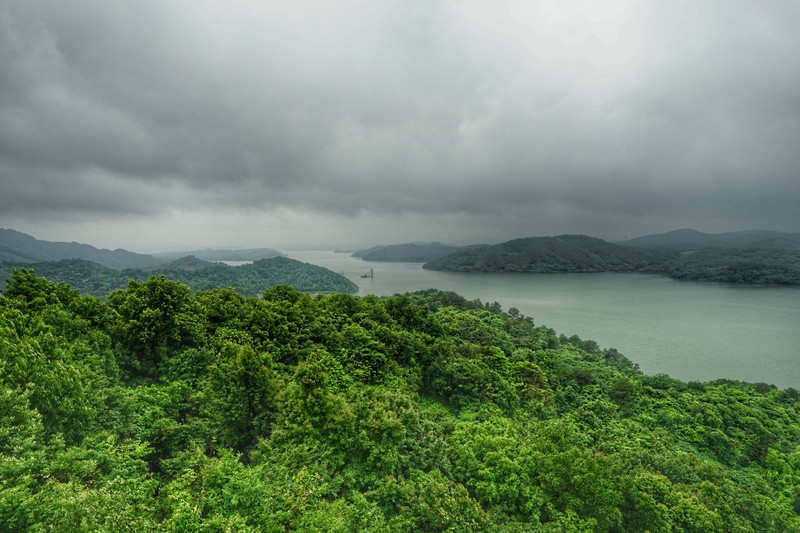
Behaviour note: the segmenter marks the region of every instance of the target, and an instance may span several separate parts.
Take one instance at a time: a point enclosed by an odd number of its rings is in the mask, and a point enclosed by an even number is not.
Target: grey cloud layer
[[[569,211],[638,217],[657,212],[728,217],[752,212],[752,220],[797,220],[800,201],[800,38],[796,30],[800,15],[797,2],[621,2],[628,15],[604,28],[602,16],[549,21],[547,13],[505,14],[508,6],[442,2],[388,2],[382,5],[343,2],[344,11],[313,16],[313,9],[273,11],[251,2],[101,1],[71,2],[15,2],[0,9],[0,164],[3,181],[2,212],[153,212],[168,206],[194,207],[211,203],[261,208],[290,205],[340,213],[405,212],[527,213],[552,203]]]

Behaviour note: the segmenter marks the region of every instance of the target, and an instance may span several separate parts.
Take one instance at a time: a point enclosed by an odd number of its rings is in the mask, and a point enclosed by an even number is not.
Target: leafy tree
[[[208,408],[215,425],[215,435],[220,445],[232,448],[242,452],[255,445],[257,437],[269,436],[277,407],[275,396],[280,388],[279,378],[273,370],[273,363],[271,355],[267,353],[256,353],[251,347],[232,344],[225,344],[209,369],[208,390],[209,403]]]
[[[182,284],[168,280],[163,276],[153,277],[142,283],[131,280],[126,290],[113,292],[109,298],[109,304],[120,316],[118,330],[114,333],[120,345],[119,350],[124,356],[121,360],[122,365],[133,377],[145,377],[153,379],[160,377],[163,365],[174,350],[186,344],[191,344],[190,317],[185,313],[191,292],[189,288]]]

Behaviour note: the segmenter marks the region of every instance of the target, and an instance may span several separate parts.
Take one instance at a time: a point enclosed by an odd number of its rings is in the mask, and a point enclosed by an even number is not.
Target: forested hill
[[[261,259],[268,259],[273,257],[286,256],[281,252],[272,248],[238,249],[210,249],[205,249],[186,252],[169,252],[152,254],[158,259],[167,261],[179,259],[188,255],[207,261],[255,261]]]
[[[143,281],[154,275],[163,275],[167,278],[185,283],[193,290],[232,287],[247,297],[259,294],[266,288],[280,284],[288,285],[302,292],[332,292],[355,293],[359,287],[344,276],[322,267],[282,257],[261,260],[248,264],[234,267],[218,263],[211,263],[189,256],[154,270],[139,270],[129,269],[117,271],[90,261],[76,259],[29,264],[0,263],[0,280],[8,279],[13,268],[27,268],[54,282],[65,282],[83,294],[104,297],[114,290],[126,288],[129,280]]]
[[[359,257],[366,261],[423,262],[427,262],[464,250],[477,247],[480,245],[475,245],[464,247],[454,246],[437,243],[404,243],[406,244],[388,245],[384,245],[378,246],[364,250],[360,250],[352,254],[353,257]]]
[[[85,259],[118,270],[164,268],[165,263],[190,255],[202,260],[213,261],[253,261],[283,256],[283,252],[270,248],[240,249],[205,249],[189,252],[169,252],[154,254],[141,254],[122,249],[99,249],[91,245],[74,242],[54,242],[37,239],[30,235],[11,229],[0,228],[0,260],[16,263],[32,263],[58,261],[66,259]]]
[[[382,298],[335,294],[313,298],[282,285],[265,290],[261,298],[245,297],[230,288],[193,292],[185,285],[159,277],[133,283],[102,300],[86,296],[20,270],[0,298],[0,531],[129,532],[235,531],[244,533],[285,531],[436,532],[799,532],[800,520],[800,392],[729,381],[683,383],[663,375],[645,376],[617,351],[538,327],[517,312],[436,291]]]
[[[656,248],[680,251],[714,248],[748,248],[796,250],[800,250],[800,233],[793,233],[757,230],[721,233],[713,234],[700,232],[692,229],[682,229],[660,234],[648,235],[628,240],[620,244],[642,248]]]
[[[135,268],[148,268],[161,262],[150,255],[131,252],[123,249],[98,249],[91,245],[74,242],[55,242],[40,240],[29,235],[12,229],[6,229],[0,228],[0,261],[8,261],[18,263],[29,263],[55,261],[65,259],[86,259],[114,269]]]
[[[725,248],[723,249],[710,249],[684,252],[671,261],[653,269],[674,278],[701,281],[712,281],[734,283],[783,285],[800,285],[800,250],[772,250],[751,248],[745,249]]]
[[[425,269],[470,272],[600,272],[615,271],[620,272],[637,271],[649,265],[661,263],[675,255],[671,252],[639,249],[612,244],[603,240],[583,235],[563,235],[554,237],[536,237],[512,240],[504,243],[457,252],[425,264]]]

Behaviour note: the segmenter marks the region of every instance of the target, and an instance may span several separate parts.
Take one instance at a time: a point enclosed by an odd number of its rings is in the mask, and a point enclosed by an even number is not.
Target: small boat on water
[[[374,272],[372,268],[371,268],[369,272],[361,275],[361,278],[374,278]]]

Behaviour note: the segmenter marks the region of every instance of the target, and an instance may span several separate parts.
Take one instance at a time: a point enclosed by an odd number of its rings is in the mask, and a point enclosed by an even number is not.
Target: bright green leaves
[[[4,531],[105,531],[157,531],[153,517],[156,483],[147,473],[146,465],[141,459],[146,450],[142,444],[134,441],[120,442],[111,434],[99,431],[79,445],[64,448],[57,441],[40,450],[15,450],[15,459],[0,453],[0,529]]]
[[[499,348],[492,346],[484,347],[468,344],[459,344],[447,345],[438,342],[432,349],[433,359],[424,376],[432,392],[458,408],[473,407],[485,402],[492,402],[508,413],[513,412],[518,406],[519,398],[509,362],[506,356]]]
[[[449,438],[450,452],[454,477],[468,488],[471,494],[486,508],[500,508],[503,512],[526,520],[538,521],[545,498],[536,481],[537,467],[529,439],[523,439],[522,427],[496,412],[482,414],[483,422],[472,421],[460,423]]]
[[[376,491],[376,497],[389,516],[389,524],[392,531],[414,533],[422,531],[433,532],[473,532],[484,531],[488,523],[488,518],[477,502],[472,499],[464,487],[443,476],[437,469],[427,472],[412,470],[405,476],[396,477],[392,476],[384,480]]]
[[[121,363],[131,376],[158,379],[162,371],[161,367],[172,351],[186,343],[191,343],[194,332],[192,326],[192,314],[188,312],[187,306],[191,291],[187,286],[158,276],[141,283],[131,280],[126,291],[115,291],[109,298],[109,304],[120,316],[117,339],[121,344]]]
[[[29,399],[32,391],[21,391],[12,389],[3,384],[0,388],[0,455],[6,455],[12,457],[24,455],[41,446],[44,435],[44,430],[41,420],[41,415],[35,410],[30,409]]]
[[[369,332],[357,324],[349,324],[342,328],[341,337],[340,355],[345,369],[355,380],[370,384],[380,383],[385,378],[387,373],[390,369],[385,346],[375,340]]]
[[[93,426],[99,401],[92,389],[96,381],[103,382],[98,373],[99,369],[88,366],[76,358],[72,352],[73,346],[67,339],[53,334],[51,328],[36,316],[28,316],[16,309],[4,309],[0,306],[0,386],[24,395],[42,417],[42,423],[48,435],[62,434],[69,443],[78,442]]]
[[[271,355],[267,353],[258,353],[250,347],[233,344],[225,344],[217,355],[215,363],[210,366],[206,407],[214,424],[214,433],[220,445],[242,451],[246,450],[254,445],[257,437],[269,435],[277,407],[275,396],[281,387],[279,379],[275,374]]]
[[[185,286],[157,277],[114,293],[106,305],[21,271],[0,300],[0,530],[95,531],[545,531],[558,532],[800,531],[800,430],[797,392],[731,382],[688,384],[663,376],[643,376],[620,354],[575,337],[560,337],[514,312],[434,291],[388,298],[337,295],[310,297],[285,286],[269,288],[261,298],[247,298],[228,288],[191,294]]]
[[[78,292],[69,288],[65,283],[53,283],[41,277],[37,277],[32,269],[12,269],[11,277],[7,282],[4,294],[7,298],[22,300],[31,308],[40,308],[44,306],[56,304],[67,305],[73,300],[79,298]]]

